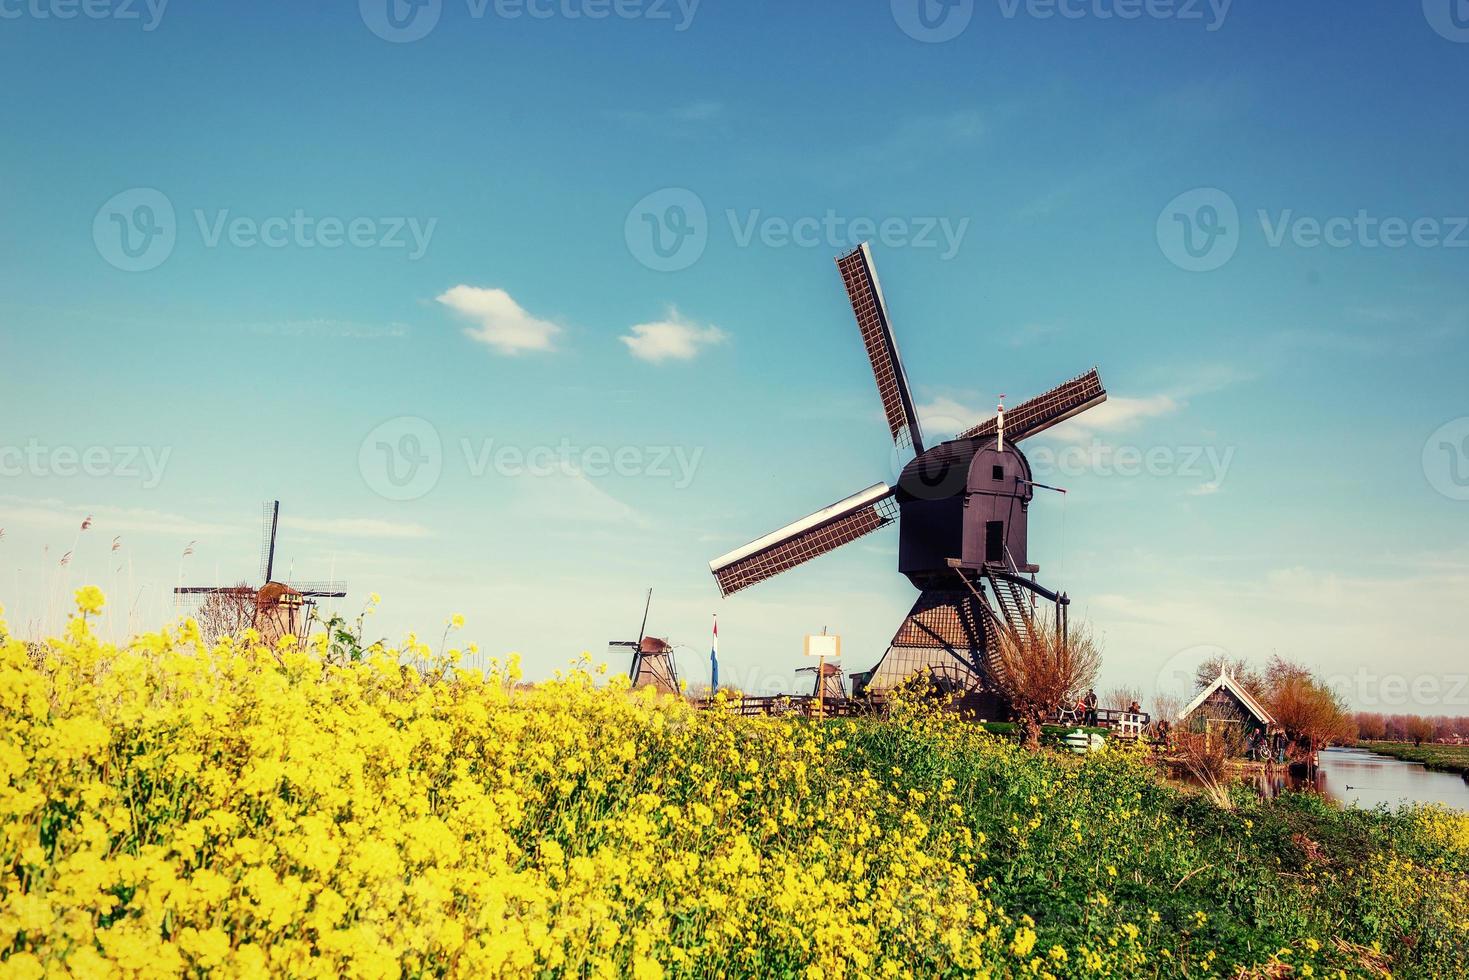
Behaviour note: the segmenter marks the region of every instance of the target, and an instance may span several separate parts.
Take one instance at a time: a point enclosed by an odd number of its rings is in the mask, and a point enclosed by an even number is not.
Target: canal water
[[[1320,764],[1314,781],[1277,775],[1270,790],[1311,788],[1344,804],[1368,808],[1381,804],[1394,808],[1404,803],[1438,803],[1469,811],[1469,783],[1461,775],[1428,770],[1422,765],[1353,748],[1332,748],[1319,752]]]

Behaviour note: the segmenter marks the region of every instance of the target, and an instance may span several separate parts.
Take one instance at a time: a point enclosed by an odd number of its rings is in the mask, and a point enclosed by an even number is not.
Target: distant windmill
[[[302,611],[314,605],[317,598],[341,598],[346,596],[344,582],[278,582],[274,577],[275,548],[279,521],[280,501],[266,502],[263,507],[261,564],[259,573],[263,581],[258,590],[247,585],[227,586],[181,586],[174,589],[175,596],[224,596],[253,604],[252,624],[266,642],[273,643],[282,636],[299,634],[305,622]],[[192,553],[192,541],[185,554]]]
[[[646,627],[651,601],[652,589],[648,589],[639,637],[636,641],[611,641],[608,646],[631,650],[629,677],[634,688],[653,686],[660,693],[680,694],[680,689],[672,647],[666,640],[646,635]]]
[[[812,673],[814,678],[819,674],[819,680],[814,681],[811,693],[811,697],[819,697],[828,702],[839,702],[847,700],[847,693],[842,678],[842,671],[839,665],[830,663],[823,663],[818,667],[798,668],[797,674]]]
[[[877,384],[891,437],[899,449],[911,448],[915,455],[903,468],[895,488],[881,482],[717,559],[709,565],[722,594],[729,595],[809,561],[900,519],[898,568],[922,592],[881,659],[870,671],[852,674],[854,694],[883,694],[913,675],[927,671],[938,688],[963,694],[1001,710],[1007,698],[998,652],[1002,632],[1024,643],[1038,626],[1033,609],[1037,596],[1056,604],[1056,629],[1064,637],[1067,599],[1033,581],[1038,567],[1027,562],[1027,514],[1037,483],[1017,443],[1104,401],[1107,396],[1095,369],[1010,410],[999,409],[995,417],[931,448],[925,448],[917,415],[867,244],[836,260]]]

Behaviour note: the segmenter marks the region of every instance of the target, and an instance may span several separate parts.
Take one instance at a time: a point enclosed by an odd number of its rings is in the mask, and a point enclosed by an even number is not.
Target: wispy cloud
[[[705,347],[723,342],[728,338],[726,333],[714,325],[701,325],[680,316],[676,310],[670,310],[666,320],[632,325],[630,334],[618,338],[627,346],[634,357],[652,363],[660,363],[671,360],[691,360]]]
[[[474,324],[464,329],[465,335],[505,355],[514,355],[527,351],[548,351],[554,349],[553,341],[562,328],[554,323],[534,317],[524,309],[503,289],[475,287],[460,284],[439,295],[435,300]]]
[[[431,533],[427,527],[413,522],[396,522],[370,518],[312,518],[284,517],[279,522],[284,527],[327,536],[380,539],[414,539],[428,537]]]
[[[224,524],[198,520],[181,514],[138,508],[125,508],[103,505],[72,505],[53,498],[29,498],[0,494],[4,526],[14,530],[33,528],[79,528],[82,520],[90,516],[93,520],[88,532],[103,535],[129,532],[205,538],[222,534],[231,535],[256,530],[250,523]],[[427,528],[416,523],[396,522],[367,518],[308,518],[284,516],[279,520],[282,527],[325,535],[360,538],[421,538],[431,534]]]
[[[1252,571],[1247,577],[1157,586],[1145,595],[1113,593],[1093,594],[1087,602],[1093,620],[1123,652],[1116,659],[1137,680],[1164,679],[1181,655],[1201,645],[1218,646],[1261,665],[1273,651],[1318,669],[1357,707],[1372,707],[1383,689],[1355,681],[1389,676],[1443,678],[1451,673],[1445,651],[1462,650],[1467,620],[1458,599],[1469,586],[1469,565],[1462,556],[1444,555],[1442,565],[1431,570],[1406,568],[1376,575],[1339,574],[1326,568],[1297,566]],[[1446,704],[1415,702],[1409,709],[1441,713]],[[1404,642],[1403,622],[1415,624],[1412,642]],[[1392,664],[1384,666],[1383,650],[1395,651]],[[1250,616],[1240,617],[1239,609],[1249,609]]]
[[[643,126],[694,125],[709,123],[721,119],[725,111],[722,103],[711,100],[699,100],[661,109],[620,109],[609,111],[606,116],[615,121]]]
[[[394,339],[406,337],[410,331],[407,325],[397,322],[374,324],[327,318],[314,318],[310,319],[249,323],[243,328],[253,334],[263,336],[279,336],[297,338],[345,339]]]
[[[89,516],[94,517],[89,532],[101,535],[127,532],[172,535],[203,538],[210,535],[239,533],[241,527],[205,522],[174,513],[138,508],[124,508],[102,505],[72,505],[53,498],[28,498],[5,495],[0,497],[4,507],[3,524],[12,531],[29,527],[78,529],[82,520]]]
[[[560,467],[545,476],[523,477],[516,481],[517,496],[513,508],[522,518],[532,517],[553,522],[559,526],[574,524],[645,529],[650,526],[649,520],[634,508],[611,495],[577,469],[570,467]]]
[[[1043,323],[1028,323],[1010,332],[1008,342],[1009,346],[1017,348],[1046,342],[1061,332],[1061,327],[1055,324]]]
[[[1214,78],[1198,80],[1173,87],[1156,99],[1154,106],[1157,113],[1170,125],[1189,123],[1199,127],[1218,125],[1249,111],[1257,101],[1256,84],[1242,77],[1220,79]]]
[[[990,114],[967,108],[944,114],[909,117],[887,128],[887,135],[878,141],[854,148],[845,157],[843,171],[880,166],[917,166],[940,150],[974,147],[987,139],[992,130],[993,122]],[[877,126],[876,131],[883,131],[883,127]]]

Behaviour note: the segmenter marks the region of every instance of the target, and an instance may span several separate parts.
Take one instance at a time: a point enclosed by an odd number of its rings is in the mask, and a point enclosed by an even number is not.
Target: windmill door
[[[988,521],[985,525],[985,561],[999,563],[1004,561],[1004,521]]]

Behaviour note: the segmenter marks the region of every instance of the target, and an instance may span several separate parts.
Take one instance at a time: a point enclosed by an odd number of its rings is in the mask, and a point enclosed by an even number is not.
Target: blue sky
[[[171,612],[174,581],[236,581],[255,572],[260,500],[284,500],[281,559],[297,578],[345,578],[353,598],[382,593],[378,631],[433,633],[455,611],[487,652],[521,651],[533,677],[636,629],[643,589],[655,588],[652,630],[673,637],[690,680],[704,681],[710,614],[720,613],[724,677],[751,688],[790,685],[804,632],[842,631],[850,668],[871,666],[912,601],[891,530],[729,600],[717,599],[708,559],[894,473],[873,383],[832,260],[867,223],[910,378],[933,433],[1099,365],[1110,404],[1026,446],[1055,456],[1068,497],[1037,502],[1031,556],[1107,639],[1103,685],[1152,686],[1205,649],[1261,659],[1276,651],[1353,680],[1347,695],[1360,706],[1464,714],[1469,558],[1469,406],[1465,400],[1469,189],[1461,97],[1469,71],[1469,14],[1443,3],[1077,4],[963,2],[922,28],[915,4],[629,3],[603,19],[595,0],[523,8],[453,2],[396,8],[413,41],[387,27],[382,3],[102,5],[69,20],[63,0],[2,0],[0,173],[0,406],[0,594],[16,627],[54,625],[58,595],[95,580],[148,626]],[[381,443],[433,459],[411,487],[386,482]],[[1379,690],[1387,674],[1430,685],[1396,704]],[[1117,451],[1154,454],[1150,472],[1118,473]],[[654,252],[642,214],[663,222],[671,257]],[[671,204],[683,205],[693,236],[673,237]],[[527,473],[515,452],[556,463]]]

